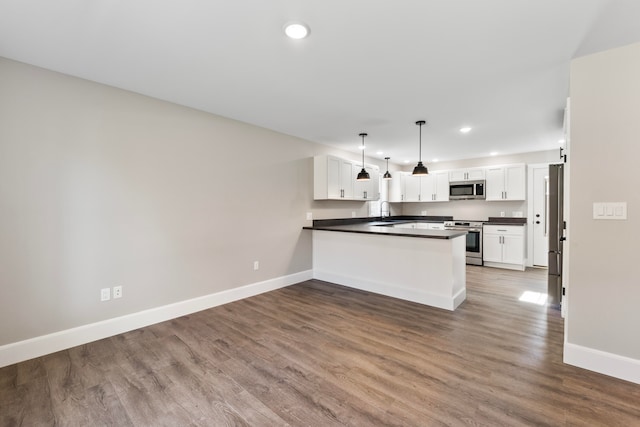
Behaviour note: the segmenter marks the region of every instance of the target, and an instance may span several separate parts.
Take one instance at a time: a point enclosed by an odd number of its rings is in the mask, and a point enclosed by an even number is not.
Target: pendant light
[[[388,165],[390,157],[385,157],[386,162],[387,166],[387,169],[383,176],[384,181],[385,180],[389,180],[392,179],[392,175],[390,174]]]
[[[415,167],[413,171],[412,175],[418,175],[416,176],[427,175],[428,173],[428,169],[423,164],[421,160],[421,130],[422,126],[427,122],[423,120],[421,120],[416,122],[416,125],[419,125],[420,129],[420,136],[419,143],[420,141],[419,161],[417,165]]]
[[[367,133],[362,133],[358,135],[362,137],[362,170],[358,173],[356,181],[366,181],[370,180],[370,176],[368,172],[365,170],[364,161],[364,154],[365,146],[364,139],[367,135]]]

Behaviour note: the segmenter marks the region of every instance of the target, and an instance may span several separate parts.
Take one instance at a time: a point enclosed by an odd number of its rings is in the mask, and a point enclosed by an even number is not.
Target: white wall
[[[316,218],[366,216],[366,202],[313,202],[312,155],[331,153],[358,160],[359,153],[348,153],[225,118],[0,58],[0,346],[23,340],[311,269],[311,232],[301,230],[310,211]],[[124,298],[106,303],[99,302],[99,288],[123,285]],[[260,260],[260,270],[253,271],[254,260]]]
[[[570,249],[569,265],[571,280],[568,290],[567,344],[570,350],[587,349],[595,356],[599,352],[624,357],[629,366],[635,366],[636,381],[640,382],[640,340],[638,330],[640,323],[640,280],[637,273],[638,257],[638,240],[640,236],[640,193],[634,188],[638,181],[638,160],[640,156],[640,43],[576,59],[571,64],[571,124],[570,183],[571,187],[569,224],[571,232],[568,242]],[[612,202],[627,201],[629,218],[625,221],[592,220],[592,203],[597,202]]]

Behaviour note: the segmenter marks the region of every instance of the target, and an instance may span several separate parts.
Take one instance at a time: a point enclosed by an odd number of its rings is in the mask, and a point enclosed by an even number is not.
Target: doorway
[[[549,182],[548,164],[538,164],[529,166],[529,178],[531,183],[530,190],[530,204],[529,209],[530,225],[529,229],[531,237],[529,248],[531,256],[531,265],[539,267],[548,267],[548,180]]]

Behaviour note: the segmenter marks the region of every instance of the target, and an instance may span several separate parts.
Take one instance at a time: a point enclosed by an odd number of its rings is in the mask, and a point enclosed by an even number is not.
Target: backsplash
[[[484,200],[461,200],[459,201],[420,203],[415,203],[391,204],[397,209],[401,209],[401,215],[422,215],[425,210],[427,215],[434,216],[452,215],[454,219],[465,220],[481,220],[485,221],[490,217],[501,217],[502,211],[506,217],[515,217],[520,213],[522,217],[526,217],[527,213],[527,201],[522,201],[488,202]]]

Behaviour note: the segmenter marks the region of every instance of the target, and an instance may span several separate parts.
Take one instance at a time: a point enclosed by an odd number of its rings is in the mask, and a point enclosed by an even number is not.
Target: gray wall
[[[640,83],[640,43],[573,60],[571,70],[571,115],[570,168],[569,265],[570,281],[568,290],[569,300],[566,339],[570,343],[640,360],[640,341],[637,328],[640,323],[640,282],[636,270],[638,263],[638,239],[640,235],[640,193],[634,186],[639,182],[637,164],[640,157]],[[592,202],[621,202],[628,202],[628,221],[592,220]]]
[[[497,201],[463,200],[459,201],[420,203],[414,202],[401,204],[401,212],[405,215],[421,215],[424,210],[429,215],[452,215],[454,219],[471,220],[486,220],[491,216],[499,217],[501,212],[505,212],[505,216],[512,216],[514,212],[521,211],[526,218],[527,214],[527,201],[513,201],[503,202]],[[512,155],[460,160],[462,161],[432,163],[427,165],[430,171],[434,172],[444,170],[518,163],[532,164],[545,163],[560,163],[559,150],[545,151]],[[410,167],[407,171],[413,170]]]
[[[310,232],[302,230],[309,211],[317,218],[367,216],[365,202],[312,202],[312,156],[329,152],[356,160],[359,153],[345,153],[328,147],[154,99],[0,58],[0,345],[311,269]],[[99,302],[99,288],[124,285],[124,298],[106,303]],[[253,271],[254,260],[260,260],[260,270]],[[358,129],[354,129],[354,145],[358,143]]]

